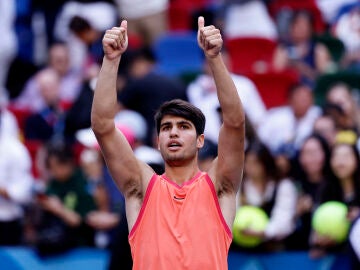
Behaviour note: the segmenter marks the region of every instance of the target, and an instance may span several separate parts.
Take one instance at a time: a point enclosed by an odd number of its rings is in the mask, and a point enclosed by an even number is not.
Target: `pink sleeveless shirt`
[[[183,270],[187,269],[196,270],[222,270],[227,269],[227,257],[230,244],[232,240],[232,234],[223,217],[220,208],[214,185],[207,173],[200,172],[193,178],[180,186],[163,176],[154,175],[149,183],[139,215],[129,235],[129,241],[132,253],[134,270]]]

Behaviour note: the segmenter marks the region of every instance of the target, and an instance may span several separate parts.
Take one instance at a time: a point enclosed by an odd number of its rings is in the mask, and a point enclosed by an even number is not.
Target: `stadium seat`
[[[156,70],[160,73],[171,76],[180,76],[186,73],[192,73],[199,72],[202,70],[204,58],[202,52],[197,43],[197,38],[196,33],[189,31],[173,31],[165,34],[158,39],[153,45],[153,49],[157,62]]]
[[[248,73],[260,72],[259,73],[263,72],[267,70],[271,63],[274,51],[276,47],[276,42],[272,40],[264,38],[258,37],[240,37],[236,38],[228,39],[224,42],[230,58],[231,63],[231,67],[232,72],[245,75]]]
[[[299,78],[298,74],[290,70],[287,70],[282,72],[274,72],[272,71],[264,73],[256,73],[248,74],[248,78],[252,80],[257,87],[260,95],[267,109],[278,106],[286,105],[288,96],[288,91],[291,86],[295,84],[299,83]]]
[[[13,113],[16,118],[18,125],[20,130],[23,131],[25,127],[25,123],[26,119],[33,113],[30,110],[26,109],[21,109],[14,106],[10,104],[10,105],[7,106],[7,109]]]
[[[189,30],[191,29],[192,14],[193,10],[192,6],[190,5],[179,3],[176,1],[171,1],[168,10],[168,19],[169,27],[170,31]]]
[[[193,15],[199,10],[204,9],[207,5],[207,0],[173,0],[169,2],[168,14],[168,18],[169,26],[170,31],[191,30],[192,24]]]

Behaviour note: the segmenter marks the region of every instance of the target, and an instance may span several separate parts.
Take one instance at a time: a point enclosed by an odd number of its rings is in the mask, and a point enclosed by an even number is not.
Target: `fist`
[[[222,37],[220,33],[220,30],[216,28],[212,25],[208,26],[204,26],[205,22],[204,23],[204,19],[201,15],[198,19],[198,33],[197,35],[198,43],[200,47],[204,52],[206,56],[211,58],[215,57],[220,53],[223,43]]]
[[[111,29],[106,31],[106,32],[103,38],[102,43],[105,56],[106,57],[110,60],[116,59],[124,53],[127,48],[128,44],[127,27],[127,21],[123,20],[120,26],[121,27],[114,27]]]

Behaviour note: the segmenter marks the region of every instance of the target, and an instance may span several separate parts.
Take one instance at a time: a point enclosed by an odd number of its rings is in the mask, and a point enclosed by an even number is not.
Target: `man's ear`
[[[205,137],[204,134],[202,134],[198,136],[197,139],[197,148],[199,149],[203,147],[204,145],[204,141]]]

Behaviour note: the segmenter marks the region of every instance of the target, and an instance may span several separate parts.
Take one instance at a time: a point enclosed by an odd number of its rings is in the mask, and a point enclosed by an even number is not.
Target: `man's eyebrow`
[[[182,120],[178,122],[175,123],[178,124],[187,124],[191,125],[191,122],[187,120]]]
[[[162,127],[167,125],[171,125],[171,122],[170,121],[167,121],[162,123],[161,122],[160,127]]]
[[[192,123],[191,121],[187,120],[181,120],[174,123],[176,125],[180,125],[184,124],[191,125]],[[161,122],[160,127],[171,125],[174,124],[170,121],[167,121],[162,123]]]

